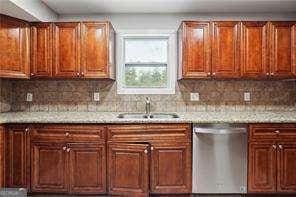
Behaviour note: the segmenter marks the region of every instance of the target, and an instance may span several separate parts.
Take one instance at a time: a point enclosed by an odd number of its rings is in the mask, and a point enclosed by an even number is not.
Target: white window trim
[[[176,32],[173,30],[120,30],[117,34],[117,46],[116,50],[117,68],[117,73],[116,77],[117,83],[117,94],[175,94],[176,75],[177,57],[177,50],[176,45],[177,47]],[[168,54],[167,71],[168,75],[167,78],[168,82],[168,86],[164,88],[127,88],[123,86],[124,68],[124,38],[134,38],[136,37],[168,37]]]

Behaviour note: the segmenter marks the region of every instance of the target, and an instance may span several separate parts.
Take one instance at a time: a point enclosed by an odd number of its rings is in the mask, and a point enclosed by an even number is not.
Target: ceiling
[[[91,14],[114,13],[227,13],[252,13],[256,12],[273,13],[296,12],[296,0],[41,0],[50,8],[59,15],[70,14]]]

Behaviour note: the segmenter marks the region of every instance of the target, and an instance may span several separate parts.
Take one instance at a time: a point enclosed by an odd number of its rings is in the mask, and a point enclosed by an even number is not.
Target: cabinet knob
[[[80,73],[78,71],[76,74],[77,77],[80,77]]]
[[[30,73],[31,77],[32,76],[36,75],[34,73]]]
[[[153,145],[152,147],[151,145],[150,150],[153,151],[154,149]]]
[[[148,152],[147,148],[146,150],[145,148],[144,153],[147,154]]]
[[[65,135],[68,136],[69,136],[69,133],[67,131]]]
[[[217,74],[214,72],[213,75],[214,76]]]
[[[280,149],[283,149],[283,146],[282,145],[278,145]]]
[[[269,73],[266,73],[267,76],[269,76]]]
[[[273,148],[276,149],[276,145],[272,145]]]
[[[207,76],[210,76],[212,74],[209,72],[208,71]]]
[[[70,152],[70,148],[66,148],[68,149],[65,151]]]
[[[25,132],[28,132],[29,130],[29,128],[27,128],[26,127]]]
[[[272,76],[274,76],[274,73],[272,72],[269,74]]]
[[[84,76],[84,72],[81,72],[81,76],[83,77]]]
[[[66,150],[66,146],[65,146],[61,149]]]
[[[277,134],[279,134],[281,132],[278,130],[273,131]]]

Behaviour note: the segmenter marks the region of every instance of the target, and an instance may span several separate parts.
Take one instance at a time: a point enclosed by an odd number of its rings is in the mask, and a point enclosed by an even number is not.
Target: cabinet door
[[[238,78],[240,75],[239,52],[240,34],[239,30],[240,24],[239,22],[213,22],[212,49],[212,74],[214,77],[231,78]]]
[[[159,193],[191,193],[191,181],[192,183],[191,174],[191,147],[190,143],[184,142],[185,143],[177,142],[161,142],[159,143],[152,143],[151,150],[151,161],[150,188],[152,192]]]
[[[31,188],[33,192],[67,192],[68,188],[67,187],[68,183],[66,169],[67,171],[66,152],[66,148],[65,144],[61,143],[57,143],[46,141],[48,142],[33,142],[31,146],[32,146],[31,151]]]
[[[180,35],[182,40],[179,40],[179,42],[182,42],[183,48],[180,52],[181,52],[182,60],[180,63],[182,67],[182,72],[183,78],[191,78],[210,77],[211,56],[210,35],[210,22],[184,22],[182,29],[183,35]]]
[[[248,162],[249,160],[248,171],[248,192],[276,192],[276,151],[276,144],[272,142],[251,142],[249,145],[249,155]]]
[[[54,76],[59,77],[70,77],[70,78],[79,76],[80,68],[80,23],[70,22],[66,22],[64,23],[54,23],[54,33],[53,37],[54,43],[53,42],[54,65]]]
[[[30,188],[30,173],[29,175],[30,169],[30,139],[28,131],[30,131],[24,126],[12,126],[8,127],[8,131],[6,134],[6,165],[5,169],[6,179],[6,187],[19,187]]]
[[[271,71],[270,75],[273,77],[284,78],[288,78],[295,77],[296,59],[296,30],[295,23],[291,22],[272,22],[271,26],[270,39],[270,46],[271,50],[270,55],[270,65]]]
[[[106,193],[106,156],[105,143],[100,144],[94,143],[73,143],[67,145],[70,155],[69,159],[70,179],[70,193]]]
[[[0,21],[1,25],[0,26],[0,55],[1,59],[0,64],[0,77],[17,78],[29,78],[29,33],[30,29],[29,28],[29,24],[23,21],[17,19],[2,15],[0,15],[1,20]]]
[[[124,195],[131,196],[133,195],[138,196],[148,196],[148,181],[149,177],[148,158],[148,153],[149,145],[145,144],[138,144],[116,143],[108,143],[108,181],[109,193],[114,194]]]
[[[295,192],[296,190],[296,142],[280,142],[278,145],[278,162],[277,191],[282,192]]]
[[[82,61],[81,76],[88,78],[107,78],[108,76],[108,23],[90,22],[82,23]]]
[[[267,22],[243,22],[242,25],[241,53],[241,73],[243,77],[252,78],[259,78],[268,77],[269,73],[267,45],[268,41],[267,36],[268,27],[267,29]]]
[[[34,23],[31,27],[31,77],[48,77],[52,76],[52,33],[53,35],[52,28],[52,23]]]

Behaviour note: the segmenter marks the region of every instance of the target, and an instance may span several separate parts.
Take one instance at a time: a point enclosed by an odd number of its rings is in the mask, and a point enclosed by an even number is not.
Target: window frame
[[[176,32],[172,30],[122,30],[118,31],[117,38],[117,42],[118,44],[116,52],[117,56],[117,73],[116,77],[117,83],[117,94],[175,94],[175,87],[177,71],[176,67],[177,59],[176,36]],[[167,87],[125,87],[124,84],[125,62],[125,44],[124,46],[125,39],[129,38],[142,38],[146,39],[153,38],[155,39],[160,38],[167,38],[168,43],[167,66]]]

